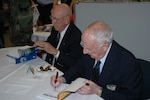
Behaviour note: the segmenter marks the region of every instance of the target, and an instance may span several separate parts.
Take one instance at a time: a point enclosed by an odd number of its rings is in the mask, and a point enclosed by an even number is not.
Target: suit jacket
[[[113,40],[112,46],[109,52],[105,62],[97,84],[102,87],[103,87],[102,93],[102,97],[107,100],[140,100],[141,91],[142,87],[142,75],[140,67],[136,59],[133,54],[124,48],[114,41]],[[96,60],[92,59],[89,55],[84,55],[79,61],[77,64],[64,74],[64,78],[66,79],[68,83],[72,81],[78,77],[83,77],[87,79],[90,79],[94,62]]]
[[[62,40],[59,48],[60,54],[57,60],[56,61],[54,66],[58,68],[60,70],[64,72],[73,64],[78,60],[76,59],[79,59],[82,54],[82,51],[83,49],[80,44],[81,38],[81,34],[82,34],[80,30],[72,23],[71,22]],[[47,41],[53,45],[55,47],[57,47],[56,43],[55,43],[58,31],[57,31],[53,28],[51,32],[51,34],[48,38]],[[46,58],[46,61],[50,63],[52,63],[53,57],[53,55],[48,54]]]

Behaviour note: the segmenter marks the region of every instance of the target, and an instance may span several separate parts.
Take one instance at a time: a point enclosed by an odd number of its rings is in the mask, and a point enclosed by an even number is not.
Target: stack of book
[[[32,59],[35,59],[37,57],[37,53],[39,52],[38,48],[34,46],[22,46],[24,47],[19,47],[13,48],[8,51],[7,60],[16,64],[28,61]]]

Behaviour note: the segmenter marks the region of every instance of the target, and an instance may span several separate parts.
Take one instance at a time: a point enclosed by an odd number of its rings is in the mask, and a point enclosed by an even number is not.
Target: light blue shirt
[[[38,3],[45,5],[52,3],[53,3],[53,0],[37,0]]]
[[[100,59],[101,62],[100,67],[100,74],[102,70],[106,59],[112,45],[112,42],[109,46],[108,51],[107,49],[106,53],[103,58]],[[95,60],[95,65],[97,62],[97,60]]]

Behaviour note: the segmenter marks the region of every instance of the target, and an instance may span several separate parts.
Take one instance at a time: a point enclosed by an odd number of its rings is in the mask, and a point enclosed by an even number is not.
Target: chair
[[[150,100],[150,62],[140,59],[137,59],[141,66],[141,67],[143,74],[143,85],[142,96],[142,100]]]

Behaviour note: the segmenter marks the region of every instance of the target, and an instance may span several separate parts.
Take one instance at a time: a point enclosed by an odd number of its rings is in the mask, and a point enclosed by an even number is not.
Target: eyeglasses
[[[56,18],[56,17],[49,16],[51,20],[53,20],[57,22],[61,19],[67,16],[67,15],[60,18]]]
[[[90,49],[88,48],[84,45],[83,45],[82,41],[80,44],[83,48],[83,49],[88,51],[90,53],[94,53],[96,52],[94,51],[98,49],[93,49],[94,48]],[[98,46],[100,49],[103,45],[103,43]]]

